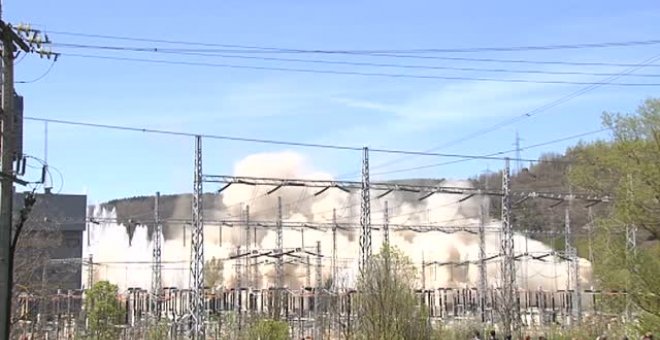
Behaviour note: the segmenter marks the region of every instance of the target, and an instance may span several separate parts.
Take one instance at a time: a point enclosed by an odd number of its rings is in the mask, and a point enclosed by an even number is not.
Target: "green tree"
[[[601,218],[598,223],[594,248],[597,254],[594,269],[603,289],[629,290],[628,301],[624,298],[611,300],[620,313],[630,301],[638,318],[640,328],[651,329],[660,325],[660,248],[659,242],[660,232],[660,99],[649,99],[633,114],[605,113],[603,117],[604,125],[612,130],[614,138],[612,142],[599,142],[580,145],[568,151],[575,164],[570,174],[571,182],[579,188],[601,195],[613,195],[612,208],[610,214]],[[635,227],[638,231],[636,241],[636,252],[626,251],[626,229]]]
[[[372,256],[363,274],[358,281],[358,295],[359,317],[357,332],[358,338],[371,339],[428,339],[431,335],[431,331],[426,313],[420,301],[413,292],[417,277],[415,268],[409,259],[394,247],[384,246],[379,254]]]
[[[268,319],[262,319],[257,321],[251,325],[248,331],[248,339],[261,340],[284,340],[289,339],[289,327],[287,323],[283,321],[272,320]]]
[[[223,284],[223,279],[224,261],[212,257],[210,261],[206,261],[204,271],[205,285],[209,287],[215,287],[219,286]]]
[[[124,312],[117,298],[118,290],[117,286],[107,281],[101,281],[96,283],[93,287],[86,292],[85,303],[85,311],[86,309],[89,325],[89,335],[91,339],[106,340],[117,339],[119,336],[119,329],[114,326],[122,322]]]

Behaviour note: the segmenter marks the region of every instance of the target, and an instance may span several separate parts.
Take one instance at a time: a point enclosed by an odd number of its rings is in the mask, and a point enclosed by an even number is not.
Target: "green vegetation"
[[[598,255],[595,259],[595,272],[602,289],[629,290],[628,301],[624,297],[608,299],[613,312],[618,313],[625,310],[627,303],[638,317],[637,327],[641,330],[647,330],[660,325],[660,248],[658,241],[660,230],[660,100],[650,99],[637,109],[637,114],[629,115],[605,113],[603,117],[604,125],[613,130],[614,138],[613,142],[601,142],[577,146],[569,151],[575,158],[576,164],[571,173],[571,180],[578,188],[599,194],[613,194],[614,200],[610,214],[599,217],[596,229],[595,251]],[[638,231],[635,241],[638,245],[634,253],[626,251],[626,229],[635,227]]]
[[[85,309],[87,313],[89,325],[89,338],[97,340],[106,340],[117,339],[119,335],[119,330],[114,325],[122,323],[123,311],[117,299],[118,287],[106,281],[99,281],[92,288],[87,291],[85,302]]]
[[[146,335],[146,339],[151,340],[155,340],[166,339],[168,336],[169,325],[165,322],[160,322],[156,324],[151,326],[150,326],[148,330]]]
[[[249,329],[247,338],[257,340],[284,340],[289,339],[289,327],[287,323],[283,321],[272,320],[268,319],[261,319],[252,324]]]
[[[204,275],[205,285],[209,287],[215,287],[223,285],[223,277],[224,261],[212,257],[210,261],[206,261],[204,269]]]
[[[427,321],[427,316],[420,300],[416,298],[413,288],[415,286],[416,274],[415,268],[409,258],[393,247],[384,246],[379,254],[375,254],[369,262],[367,267],[358,282],[359,299],[358,303],[360,319],[357,331],[358,338],[371,339],[425,339],[430,337],[431,329]]]

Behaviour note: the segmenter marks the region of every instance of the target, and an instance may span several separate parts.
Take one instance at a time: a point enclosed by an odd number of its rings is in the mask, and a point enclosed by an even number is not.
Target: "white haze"
[[[283,202],[283,217],[285,222],[331,222],[332,212],[336,207],[338,221],[359,224],[359,192],[346,193],[337,189],[330,189],[318,196],[313,195],[319,188],[284,187],[269,195],[265,193],[273,187],[233,185],[223,192],[224,211],[205,212],[205,220],[242,218],[245,204],[249,204],[251,221],[275,221],[277,214],[277,197],[281,195]],[[439,266],[428,263],[475,261],[479,259],[478,235],[463,233],[447,234],[439,232],[418,233],[391,229],[390,242],[405,253],[419,269],[424,260],[426,264],[424,287],[475,287],[478,283],[478,265],[452,266]],[[115,223],[89,224],[90,232],[85,234],[84,257],[92,253],[95,271],[95,280],[105,279],[117,284],[123,290],[130,287],[150,288],[152,247],[145,226],[138,226],[130,243],[126,228]],[[387,199],[390,209],[390,224],[434,224],[440,226],[477,225],[480,201],[475,197],[459,203],[460,195],[436,194],[423,201],[407,198],[397,192],[377,200],[375,191],[372,195],[372,224],[383,223],[383,203]],[[235,164],[234,175],[278,178],[333,179],[330,174],[316,171],[308,166],[301,155],[291,152],[253,154]],[[190,252],[190,230],[180,226],[175,238],[163,240],[162,251],[163,269],[162,273],[163,287],[188,288]],[[545,262],[531,260],[518,262],[518,283],[528,289],[567,289],[568,264],[550,255]],[[208,223],[204,230],[206,259],[223,259],[235,254],[239,245],[245,250],[245,226],[222,227]],[[337,232],[337,252],[340,281],[346,286],[353,286],[357,265],[359,235],[356,230]],[[315,247],[317,240],[321,242],[323,280],[331,276],[332,232],[306,229],[304,233],[305,247]],[[528,252],[535,255],[551,252],[551,248],[538,241],[516,234],[514,242],[516,253]],[[286,285],[291,288],[299,288],[306,284],[307,266],[300,264],[286,264]],[[490,221],[486,235],[486,257],[499,254],[499,232],[492,230],[501,226],[500,221]],[[275,260],[271,259],[259,266],[258,283],[261,288],[275,285]],[[276,230],[257,228],[257,245],[252,244],[251,248],[275,249],[276,245]],[[302,247],[302,237],[299,230],[284,228],[284,248]],[[226,260],[222,274],[225,286],[233,286],[236,281],[235,260]],[[499,261],[489,261],[487,266],[489,285],[498,285]],[[591,264],[580,258],[580,282],[587,285],[591,278]],[[109,220],[117,219],[116,211],[96,206],[92,215]],[[378,252],[383,239],[381,231],[372,230],[373,251]],[[449,181],[444,185],[470,187],[468,181]],[[314,271],[316,259],[312,257],[311,284],[316,286]],[[176,209],[190,209],[190,205],[180,205]]]

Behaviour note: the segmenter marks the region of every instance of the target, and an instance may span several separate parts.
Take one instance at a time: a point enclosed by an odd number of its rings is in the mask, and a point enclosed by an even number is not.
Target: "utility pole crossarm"
[[[11,25],[4,22],[4,21],[0,20],[0,30],[3,36],[3,43],[10,43],[10,46],[14,46],[18,47],[26,53],[31,52],[31,48],[30,47],[21,36],[20,36],[13,30]],[[8,45],[3,45],[6,46]]]

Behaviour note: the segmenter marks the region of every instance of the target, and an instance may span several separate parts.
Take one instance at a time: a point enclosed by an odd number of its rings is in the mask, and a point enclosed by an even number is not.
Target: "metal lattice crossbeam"
[[[284,187],[298,187],[317,188],[322,189],[314,195],[318,195],[333,187],[347,192],[362,190],[362,181],[346,181],[278,178],[239,176],[213,175],[203,175],[203,181],[209,183],[219,183],[226,184],[217,192],[221,192],[233,185],[268,186],[274,187],[268,193],[272,193]],[[403,184],[384,182],[369,182],[369,190],[383,192],[376,198],[382,198],[393,191],[419,193],[422,200],[434,194],[479,195],[502,197],[505,193],[501,190],[486,190],[474,188],[470,188],[436,185]],[[517,200],[514,204],[518,204],[527,199],[545,199],[560,202],[572,200],[579,200],[591,203],[611,202],[612,198],[608,196],[599,196],[582,193],[554,192],[532,191],[534,192],[510,190],[509,195]]]

